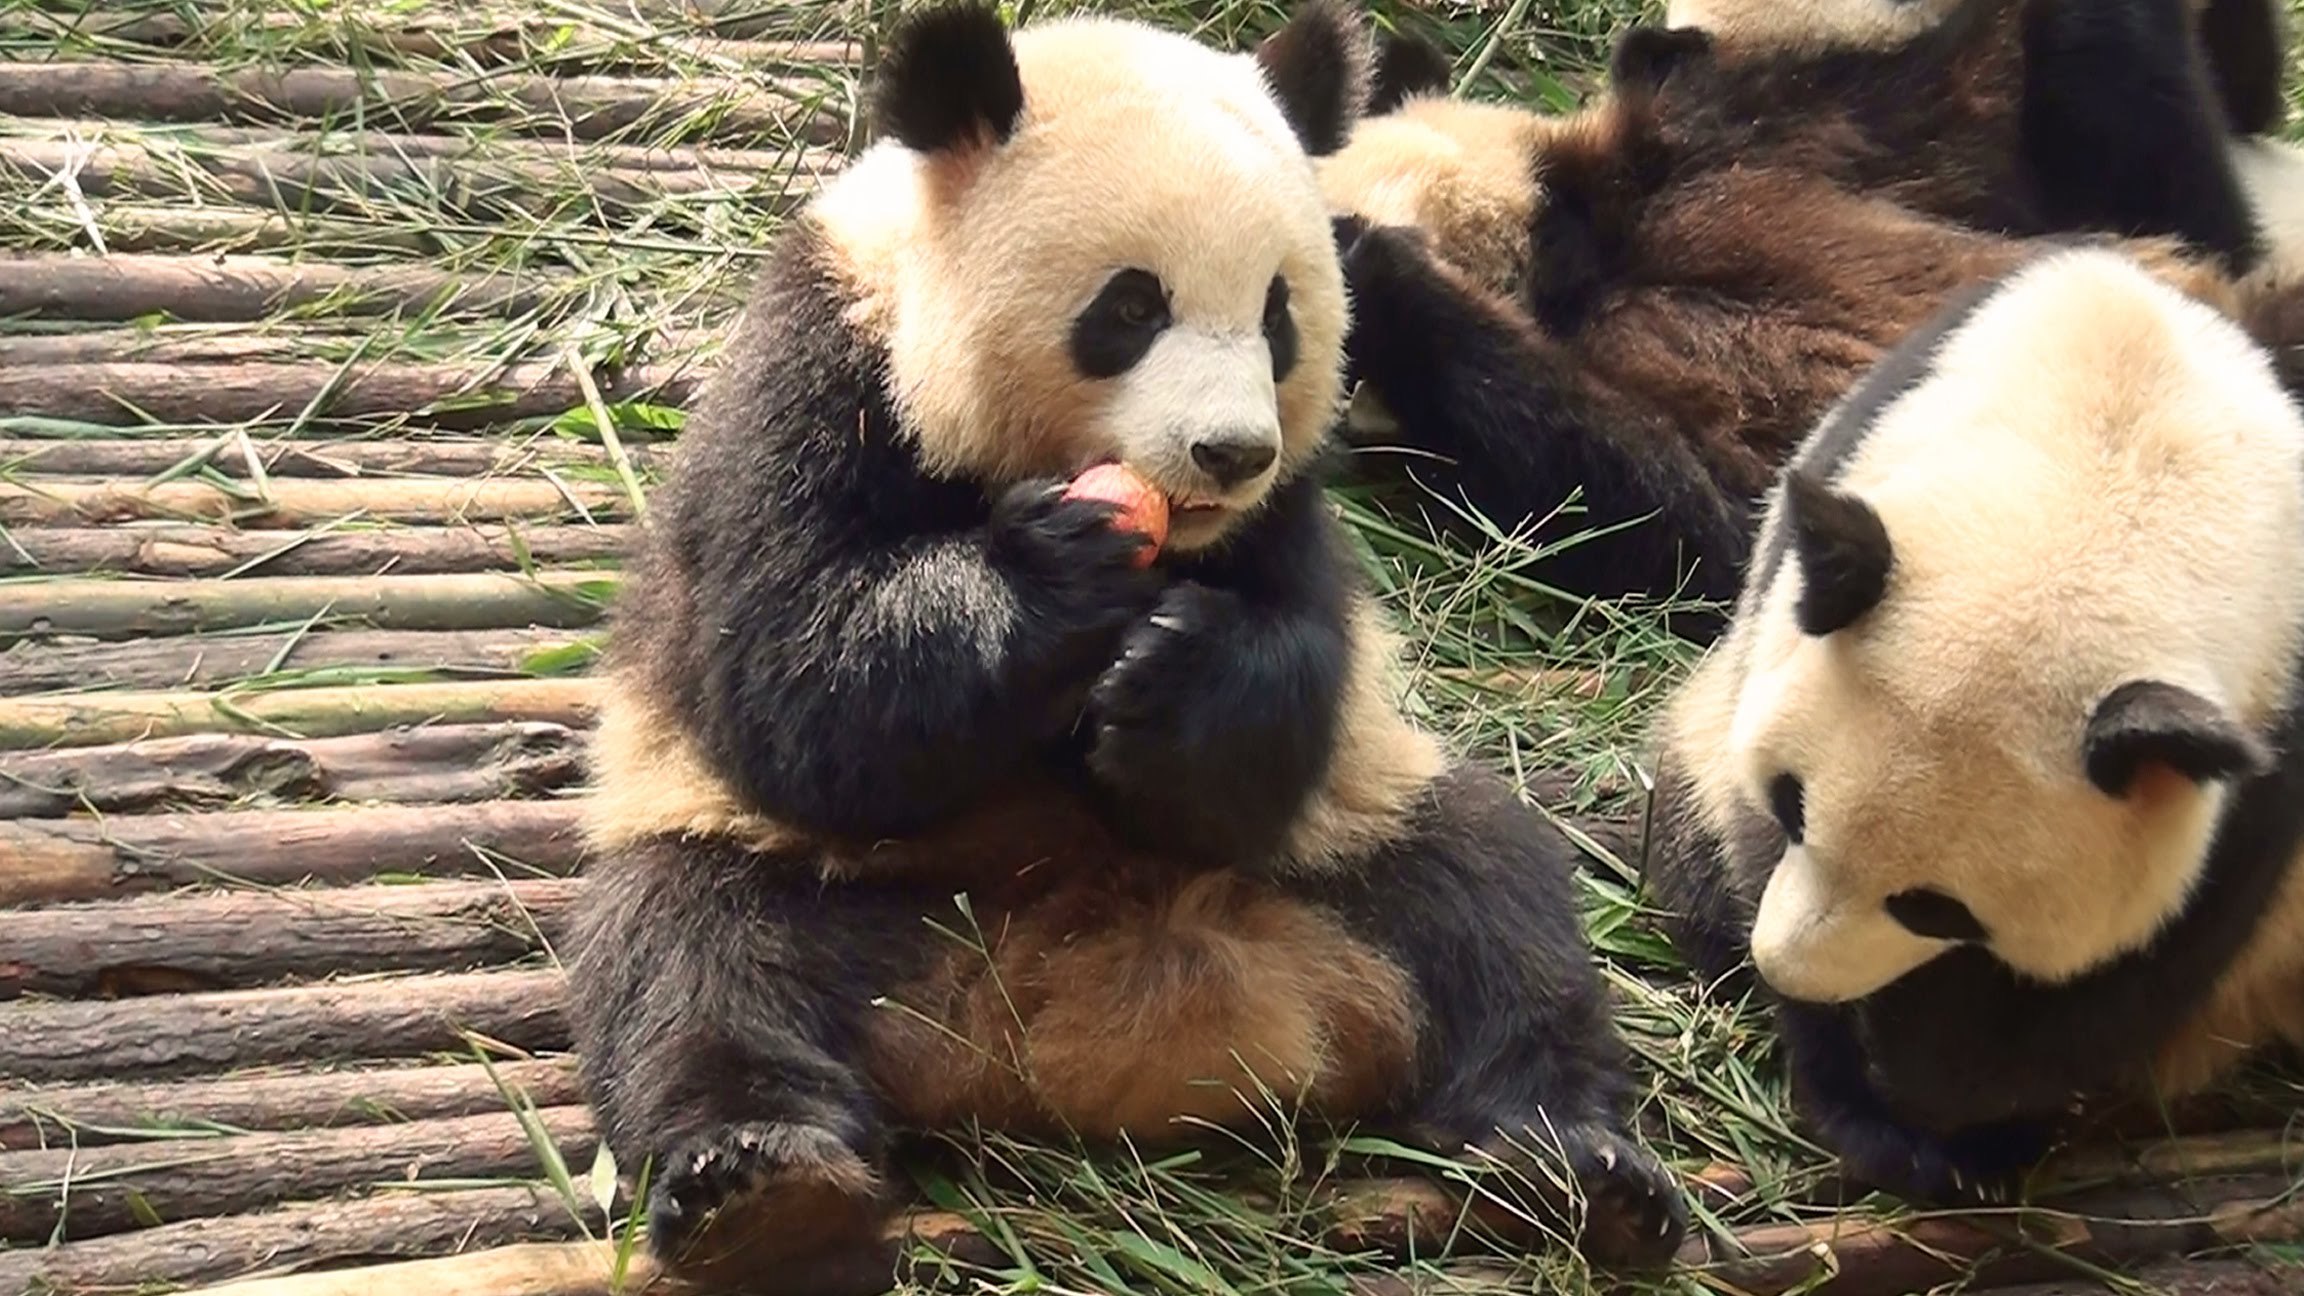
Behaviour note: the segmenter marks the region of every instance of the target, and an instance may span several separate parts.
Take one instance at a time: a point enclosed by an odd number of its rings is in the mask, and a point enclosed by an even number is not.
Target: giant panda
[[[1626,1054],[1578,920],[1567,841],[1500,781],[1454,760],[1397,706],[1390,637],[1322,492],[1321,449],[1340,409],[1346,291],[1310,157],[1338,146],[1364,93],[1370,48],[1357,16],[1314,2],[1248,57],[1122,19],[1073,17],[1007,29],[988,2],[917,9],[893,30],[873,94],[880,139],[823,189],[778,239],[647,514],[613,617],[588,814],[594,856],[569,949],[570,1009],[585,1092],[619,1166],[649,1169],[649,1246],[690,1273],[801,1263],[873,1237],[891,1201],[887,1154],[895,1132],[974,1124],[1023,1136],[1149,1141],[1296,1112],[1371,1125],[1439,1153],[1492,1152],[1556,1188],[1557,1223],[1597,1262],[1642,1266],[1670,1256],[1686,1227],[1678,1184],[1628,1130]],[[1117,460],[1169,498],[1171,525],[1152,562],[1109,502],[1067,490],[1067,479]]]
[[[1349,355],[1362,394],[1352,425],[1365,462],[1393,457],[1506,528],[1545,518],[1576,490],[1583,512],[1550,524],[1553,537],[1586,527],[1605,531],[1550,558],[1547,579],[1581,595],[1686,593],[1718,604],[1732,598],[1750,541],[1755,501],[1806,426],[1869,364],[1960,286],[2005,270],[2025,253],[2019,237],[2104,232],[2159,237],[2153,256],[2187,255],[2235,272],[2253,262],[2256,229],[2228,171],[2209,86],[2192,82],[2198,131],[2159,133],[2156,168],[2197,180],[2140,229],[2105,207],[2075,208],[2086,189],[2043,173],[2024,129],[2035,76],[2024,32],[2037,0],[1960,0],[1955,10],[1891,46],[1833,45],[1727,58],[1702,31],[1636,27],[1618,42],[1607,93],[1565,118],[1450,98],[1434,60],[1394,56],[1348,146],[1321,164],[1323,189],[1337,214],[1356,308]],[[1701,640],[1719,623],[1698,614],[1677,624]],[[2188,0],[2161,0],[2178,18]]]
[[[1660,722],[1646,884],[1696,974],[1735,994],[1749,965],[1772,996],[1797,1106],[1855,1180],[1933,1202],[2008,1193],[2079,1103],[2196,1092],[2260,1045],[2304,1039],[2304,419],[2269,349],[2296,342],[2295,288],[2174,279],[2106,248],[2054,249],[1967,293],[1892,351],[1813,429],[1768,497],[1755,557],[1729,629],[1675,695]]]

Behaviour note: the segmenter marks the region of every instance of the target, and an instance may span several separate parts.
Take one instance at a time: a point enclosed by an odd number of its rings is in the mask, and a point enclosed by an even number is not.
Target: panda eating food
[[[1310,157],[1340,144],[1363,97],[1371,51],[1356,17],[1316,2],[1248,57],[1112,18],[1047,21],[1009,34],[991,6],[964,0],[909,15],[889,41],[874,96],[882,140],[849,165],[781,235],[655,498],[615,613],[589,815],[595,855],[570,951],[571,1007],[586,1092],[619,1165],[650,1168],[650,1245],[690,1269],[776,1264],[872,1238],[890,1202],[885,1156],[894,1130],[976,1123],[1029,1136],[1158,1139],[1196,1123],[1254,1125],[1271,1097],[1330,1119],[1371,1122],[1441,1152],[1545,1147],[1566,1157],[1559,1221],[1596,1260],[1640,1265],[1670,1256],[1686,1224],[1676,1183],[1627,1130],[1624,1052],[1580,928],[1566,840],[1501,782],[1455,762],[1395,705],[1389,637],[1320,489],[1319,450],[1340,409],[1345,287]],[[1164,505],[1126,511],[1088,472],[1149,483]],[[1153,560],[1130,518],[1170,516]]]
[[[2050,98],[2071,118],[2085,107],[2043,72],[2037,0],[1964,0],[1893,42],[1832,41],[1752,52],[1699,31],[1635,28],[1619,41],[1606,95],[1564,118],[1446,97],[1444,64],[1396,50],[1371,95],[1378,109],[1321,168],[1324,193],[1345,222],[1347,273],[1356,306],[1349,355],[1367,399],[1356,438],[1371,466],[1399,464],[1509,529],[1547,519],[1577,492],[1582,512],[1549,524],[1539,539],[1601,530],[1547,560],[1546,580],[1580,594],[1733,597],[1750,544],[1755,502],[1807,426],[1876,358],[1963,286],[2004,273],[2029,252],[2020,238],[2091,232],[2160,239],[2159,256],[2186,254],[2236,271],[2257,256],[2258,229],[2225,152],[2230,132],[2188,42],[2164,49],[2141,32],[2086,52],[2120,84],[2161,81],[2170,100],[2139,100],[2154,121],[2096,126],[2132,146],[2102,156],[2044,145],[2034,106]],[[2153,0],[2181,39],[2194,0]],[[1706,639],[1718,622],[1694,615],[1678,627]],[[2155,185],[2126,184],[2141,169]]]
[[[1674,698],[1662,726],[1647,882],[1699,977],[1738,982],[1746,955],[1774,995],[1796,1102],[1854,1178],[1925,1199],[2006,1190],[2078,1101],[2195,1092],[2262,1044],[2304,1041],[2304,649],[2304,424],[2267,346],[2295,342],[2295,288],[2172,281],[2107,250],[2063,250],[1970,294],[1890,354],[1804,441],[1771,497],[1732,627]]]

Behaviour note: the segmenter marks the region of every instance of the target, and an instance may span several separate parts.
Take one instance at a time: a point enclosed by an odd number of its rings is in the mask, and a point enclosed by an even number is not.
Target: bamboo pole
[[[715,136],[798,138],[817,145],[839,144],[845,123],[820,102],[831,86],[821,78],[787,77],[758,82],[708,76],[689,79],[546,75],[512,71],[478,79],[462,71],[321,67],[263,68],[164,63],[0,62],[0,112],[23,117],[63,116],[170,122],[331,123],[364,118],[415,132],[438,124],[470,122],[543,130],[585,141],[679,130],[696,120],[708,121]]]
[[[281,886],[313,881],[338,885],[396,872],[443,877],[488,875],[498,870],[564,874],[574,872],[582,859],[581,808],[576,800],[484,802],[464,805],[387,806],[348,810],[246,810],[72,819],[26,819],[0,822],[0,858],[11,862],[0,874],[0,907],[100,899],[196,883]]]
[[[415,475],[458,477],[490,476],[573,467],[596,469],[611,466],[605,447],[543,435],[516,442],[497,438],[428,438],[417,440],[249,440],[267,478],[351,479]],[[252,476],[248,461],[235,436],[98,439],[46,439],[0,438],[0,465],[17,474],[148,477],[179,470],[196,460],[203,470],[242,480]],[[630,443],[626,451],[637,467],[660,467],[666,456],[662,447]],[[151,336],[142,330],[107,331],[95,337],[126,340]],[[0,339],[0,363],[12,360],[11,345],[27,339]],[[247,340],[270,341],[262,335]]]
[[[488,1114],[505,1111],[505,1088],[539,1109],[581,1103],[574,1059],[564,1056],[551,1059],[315,1071],[285,1070],[193,1081],[0,1088],[0,1151],[60,1146],[89,1147],[197,1128],[252,1132],[399,1124],[410,1121]]]
[[[99,693],[43,698],[0,698],[0,750],[99,745],[204,732],[263,733],[292,738],[320,738],[372,732],[403,725],[441,723],[483,723],[524,720],[576,725],[588,724],[600,687],[591,679],[571,678],[300,688],[234,693],[169,692]]]
[[[463,311],[511,314],[531,313],[572,290],[565,274],[535,270],[513,275],[462,276],[423,266],[354,267],[253,256],[109,256],[20,255],[0,257],[0,314],[37,314],[50,320],[129,321],[162,314],[190,322],[244,322],[264,319],[278,312],[324,302],[336,313]],[[116,71],[142,76],[151,69],[119,67]],[[9,65],[0,64],[0,95],[4,90]]]
[[[23,1242],[61,1236],[75,1240],[128,1231],[155,1214],[162,1221],[236,1213],[381,1184],[505,1176],[542,1177],[539,1151],[519,1116],[509,1111],[388,1126],[241,1135],[220,1138],[21,1152],[0,1152],[0,1182],[11,1186],[0,1198],[0,1239]],[[536,1111],[542,1130],[566,1161],[583,1167],[597,1147],[589,1114],[581,1105]]]
[[[6,697],[25,698],[37,693],[117,689],[156,691],[193,687],[218,687],[279,672],[328,668],[423,671],[486,677],[540,673],[531,667],[545,660],[582,665],[597,635],[528,627],[510,627],[477,631],[417,632],[337,628],[90,644],[20,643],[0,656],[0,715],[7,715]]]
[[[0,637],[68,635],[107,639],[144,638],[329,620],[360,621],[382,630],[478,630],[520,624],[572,630],[598,623],[605,605],[587,590],[613,589],[613,572],[543,571],[530,573],[461,573],[360,576],[256,576],[225,580],[129,580],[96,578],[0,583]]]
[[[523,526],[473,525],[287,533],[195,524],[107,527],[23,527],[0,542],[0,574],[105,573],[176,577],[408,575],[517,570],[532,567],[608,561],[623,557],[631,537],[623,524]]]
[[[274,212],[222,207],[191,208],[176,204],[111,200],[59,222],[41,223],[33,209],[0,207],[0,228],[29,246],[56,245],[84,248],[89,229],[100,232],[105,250],[114,253],[228,253],[289,252],[312,256],[385,254],[423,256],[442,254],[446,247],[432,231],[351,216],[338,218],[300,212]]]
[[[120,362],[0,371],[0,417],[34,415],[111,426],[132,426],[141,422],[237,424],[311,416],[334,420],[405,418],[411,425],[466,430],[523,419],[560,415],[581,405],[582,397],[573,376],[559,363],[526,362],[511,364],[336,363],[311,361],[227,363],[197,366]],[[692,395],[695,374],[641,365],[615,375],[601,385],[613,400],[647,399],[678,407]]]
[[[229,522],[240,528],[270,529],[324,527],[355,518],[365,523],[453,524],[586,516],[595,521],[629,516],[629,495],[620,487],[592,481],[507,478],[373,478],[337,480],[292,477],[268,480],[262,488],[187,480],[147,483],[130,481],[29,477],[0,482],[0,526],[103,526],[137,520]],[[184,381],[196,381],[198,372],[186,370]]]
[[[406,1059],[436,1052],[471,1052],[467,1031],[508,1049],[529,1052],[565,1050],[569,1041],[561,1012],[563,981],[555,971],[505,971],[465,974],[431,974],[289,988],[192,993],[103,1002],[21,1001],[0,1005],[0,1074],[35,1084],[170,1078],[327,1058],[333,1061]]]
[[[230,1281],[251,1274],[322,1265],[440,1255],[462,1250],[578,1236],[579,1223],[550,1189],[539,1184],[457,1190],[391,1191],[381,1187],[364,1197],[291,1206],[252,1215],[201,1218],[40,1249],[0,1250],[0,1291],[43,1291],[52,1296],[112,1296],[157,1285]]]
[[[34,995],[115,997],[243,988],[366,973],[468,971],[516,963],[543,952],[562,935],[580,883],[570,878],[521,879],[500,882],[440,883],[150,897],[18,912],[7,916],[9,957],[0,963],[0,1001]]]
[[[305,741],[250,735],[203,734],[119,745],[37,752],[0,752],[0,820],[59,818],[85,812],[113,815],[169,810],[222,809],[252,800],[420,803],[461,803],[535,796],[572,787],[582,778],[582,755],[577,732],[557,723],[515,723],[431,726]]]
[[[624,1258],[622,1282],[618,1282],[619,1247],[611,1241],[530,1243],[400,1263],[384,1268],[285,1275],[202,1288],[194,1296],[416,1296],[662,1296],[695,1290],[662,1274],[643,1248]]]

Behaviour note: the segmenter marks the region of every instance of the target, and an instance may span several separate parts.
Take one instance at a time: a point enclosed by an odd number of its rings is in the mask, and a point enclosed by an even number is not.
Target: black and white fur
[[[1389,1128],[1442,1152],[1559,1148],[1589,1214],[1574,1229],[1567,1192],[1550,1203],[1595,1259],[1641,1265],[1671,1255],[1686,1221],[1677,1186],[1627,1129],[1625,1055],[1577,919],[1567,842],[1498,781],[1452,760],[1398,709],[1387,634],[1320,490],[1319,452],[1341,404],[1344,285],[1308,153],[1334,147],[1366,93],[1366,36],[1344,11],[1314,3],[1249,59],[1124,21],[1074,18],[1007,33],[988,5],[921,10],[891,40],[876,99],[882,135],[783,234],[687,427],[672,479],[656,494],[617,611],[590,810],[596,855],[571,948],[571,1005],[587,1094],[621,1167],[651,1166],[650,1245],[684,1264],[774,1265],[871,1239],[885,1208],[888,1143],[898,1129],[972,1122],[1026,1134],[1173,1139],[1189,1120],[1249,1126],[1269,1101]],[[1117,458],[1170,496],[1174,526],[1148,569],[1106,504],[1064,498],[1067,477]]]

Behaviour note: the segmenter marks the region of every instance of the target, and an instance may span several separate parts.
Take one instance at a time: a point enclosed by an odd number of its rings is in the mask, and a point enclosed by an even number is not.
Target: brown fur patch
[[[763,852],[787,850],[806,841],[802,833],[748,807],[729,784],[710,769],[692,736],[628,678],[611,676],[588,747],[593,785],[585,809],[586,837],[595,851],[608,851],[656,836],[726,838]]]
[[[1350,630],[1355,650],[1340,707],[1335,745],[1325,782],[1310,796],[1287,843],[1287,862],[1295,871],[1314,873],[1339,869],[1398,838],[1416,801],[1446,770],[1447,758],[1438,741],[1401,711],[1402,691],[1396,643],[1372,601],[1363,598],[1355,605]]]
[[[1005,906],[975,898],[983,951],[956,944],[930,976],[897,992],[871,1023],[867,1068],[905,1121],[938,1126],[973,1117],[1025,1130],[1067,1129],[1088,1138],[1172,1134],[1179,1117],[1237,1126],[1271,1093],[1287,1111],[1302,1104],[1337,1117],[1371,1113],[1412,1080],[1417,998],[1404,972],[1376,950],[1358,942],[1326,911],[1234,873],[1204,873],[1180,880],[1100,862],[1054,882],[1038,895]]]
[[[2263,920],[2219,982],[2202,1012],[2162,1050],[2154,1075],[2161,1096],[2173,1099],[2195,1094],[2218,1080],[2257,1050],[2278,1041],[2304,1047],[2304,867],[2293,868]]]

